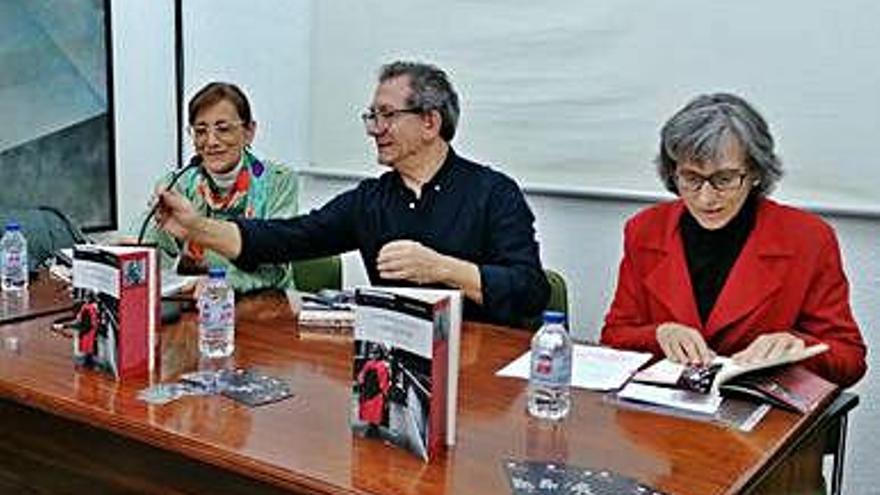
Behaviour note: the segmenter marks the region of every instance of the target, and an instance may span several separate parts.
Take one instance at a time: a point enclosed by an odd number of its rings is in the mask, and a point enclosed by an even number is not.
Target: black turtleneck
[[[755,216],[758,200],[753,193],[746,201],[741,209],[729,223],[720,229],[712,230],[703,228],[686,209],[679,222],[689,274],[701,321],[705,323],[728,277],[730,270],[738,257],[755,223]]]

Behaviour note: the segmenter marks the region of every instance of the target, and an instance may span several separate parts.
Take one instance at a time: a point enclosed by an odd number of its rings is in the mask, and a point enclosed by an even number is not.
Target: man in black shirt
[[[458,288],[465,294],[465,318],[515,325],[540,313],[548,301],[550,289],[542,269],[533,224],[535,220],[518,185],[503,174],[458,156],[449,144],[454,136],[459,114],[458,97],[443,71],[426,63],[396,62],[383,66],[372,104],[362,116],[368,134],[375,142],[378,162],[393,169],[376,179],[368,179],[309,214],[289,219],[219,221],[198,216],[185,199],[172,192],[161,193],[158,218],[163,229],[178,237],[193,240],[229,258],[242,268],[359,250],[373,285],[403,285]]]

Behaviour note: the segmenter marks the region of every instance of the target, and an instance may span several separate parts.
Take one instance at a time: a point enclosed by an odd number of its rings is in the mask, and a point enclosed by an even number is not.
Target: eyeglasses
[[[708,176],[705,176],[691,172],[685,171],[681,172],[677,171],[675,177],[676,183],[680,191],[691,192],[699,192],[707,181],[716,192],[727,192],[738,189],[742,186],[743,180],[749,173],[742,170],[735,170],[731,169],[718,171]]]
[[[423,110],[415,108],[404,108],[406,109],[383,110],[369,109],[359,116],[367,128],[382,128],[389,124],[393,119],[402,114],[419,114],[423,113]]]
[[[235,132],[245,123],[242,121],[233,122],[219,121],[213,124],[197,124],[188,128],[190,134],[196,142],[201,142],[206,141],[210,132],[219,140],[227,142],[235,140]]]

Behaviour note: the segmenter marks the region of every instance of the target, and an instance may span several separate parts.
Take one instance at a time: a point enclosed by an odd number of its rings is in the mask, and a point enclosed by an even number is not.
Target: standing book
[[[74,332],[74,360],[77,364],[102,371],[117,379],[123,379],[150,376],[156,361],[156,329],[159,321],[160,281],[155,249],[151,247],[80,245],[74,249],[72,270],[74,298],[77,302],[76,318],[69,326]]]
[[[450,332],[453,315],[450,296],[439,291],[406,290],[401,293],[383,289],[362,288],[356,291],[355,302],[352,429],[357,435],[381,439],[410,451],[426,461],[430,460],[447,441],[450,368],[449,357]]]
[[[455,289],[445,289],[402,287],[383,287],[382,290],[406,296],[422,299],[426,298],[433,299],[448,297],[450,306],[449,311],[449,327],[447,343],[448,351],[447,396],[446,400],[447,408],[446,445],[451,446],[455,444],[457,428],[456,422],[457,416],[458,382],[460,363],[460,351],[461,329],[463,317],[463,296],[462,291]]]

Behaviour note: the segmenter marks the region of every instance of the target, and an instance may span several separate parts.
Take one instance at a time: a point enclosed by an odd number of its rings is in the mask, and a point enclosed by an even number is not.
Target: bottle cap
[[[5,227],[6,232],[7,231],[20,231],[20,225],[17,221],[11,220],[12,221],[8,221]]]
[[[564,324],[565,320],[565,313],[557,311],[552,311],[548,310],[543,312],[543,322],[546,324]]]
[[[221,278],[225,278],[226,274],[225,268],[219,267],[211,267],[208,271],[209,278],[214,279]]]

